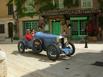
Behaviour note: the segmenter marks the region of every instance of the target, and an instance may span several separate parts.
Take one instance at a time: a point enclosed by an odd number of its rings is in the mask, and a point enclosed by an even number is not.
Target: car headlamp
[[[63,36],[59,36],[59,39],[63,38]]]

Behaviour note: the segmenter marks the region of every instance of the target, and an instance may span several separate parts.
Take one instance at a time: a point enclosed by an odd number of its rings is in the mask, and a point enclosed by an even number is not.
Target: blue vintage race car
[[[43,51],[43,50],[47,52],[47,55],[50,60],[55,60],[61,55],[59,54],[63,54],[63,53],[68,56],[70,56],[74,54],[75,52],[75,47],[73,43],[67,41],[67,38],[63,36],[59,35],[48,34],[46,33],[40,32],[36,32],[35,36],[34,37],[31,41],[27,41],[26,39],[23,39],[18,42],[18,50],[20,53],[24,53],[25,51],[25,49],[32,49],[34,53],[38,53],[37,54]]]

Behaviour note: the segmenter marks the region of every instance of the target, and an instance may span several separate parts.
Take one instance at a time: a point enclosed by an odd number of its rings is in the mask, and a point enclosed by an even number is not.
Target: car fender
[[[26,44],[25,39],[22,39],[18,41],[18,43],[22,42],[24,45],[25,47]]]
[[[58,47],[59,53],[60,51],[60,47],[59,49],[58,45],[51,43],[53,44],[49,44],[47,47],[47,48],[52,45],[54,45],[57,49]]]

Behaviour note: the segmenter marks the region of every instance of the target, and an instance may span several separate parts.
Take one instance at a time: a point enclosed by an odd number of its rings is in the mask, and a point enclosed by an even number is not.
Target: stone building
[[[78,3],[77,1],[76,3],[77,0],[72,0],[73,4],[73,6],[68,8],[63,4],[63,0],[57,0],[59,1],[58,6],[59,4],[58,8],[60,9],[50,10],[46,11],[41,14],[43,15],[45,19],[50,20],[47,22],[51,25],[49,25],[50,29],[50,32],[54,34],[59,34],[63,33],[63,29],[64,27],[62,23],[67,22],[65,21],[69,21],[69,23],[71,26],[71,38],[76,40],[80,40],[86,35],[85,28],[86,30],[86,26],[89,20],[90,21],[92,19],[95,25],[91,28],[96,29],[97,29],[99,24],[98,20],[100,13],[101,15],[101,10],[99,8],[99,4],[98,0],[78,0]],[[97,36],[98,35],[94,36],[93,35],[93,40],[95,36],[97,40]]]

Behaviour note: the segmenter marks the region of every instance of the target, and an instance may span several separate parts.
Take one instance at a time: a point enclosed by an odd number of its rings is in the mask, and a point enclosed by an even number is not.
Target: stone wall
[[[88,42],[96,42],[97,41],[97,37],[95,35],[94,37],[92,36],[93,37],[88,36]]]

